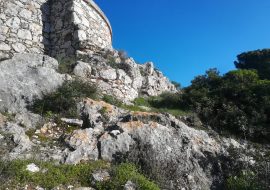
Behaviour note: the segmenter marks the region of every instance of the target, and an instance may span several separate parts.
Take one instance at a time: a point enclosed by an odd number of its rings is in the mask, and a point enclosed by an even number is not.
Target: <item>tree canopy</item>
[[[237,56],[237,61],[235,61],[235,64],[236,68],[241,69],[253,69],[257,70],[258,73],[260,78],[263,79],[270,79],[270,49],[262,49],[264,50],[259,50],[246,52],[241,54]]]

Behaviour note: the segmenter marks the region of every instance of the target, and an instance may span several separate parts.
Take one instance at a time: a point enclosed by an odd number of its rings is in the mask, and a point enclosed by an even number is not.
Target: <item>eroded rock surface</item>
[[[76,67],[75,65],[74,73],[76,76],[90,79],[93,83],[97,84],[104,94],[108,94],[114,96],[123,101],[126,102],[132,101],[140,95],[151,96],[155,96],[159,95],[164,92],[176,92],[175,86],[159,71],[154,68],[154,64],[152,62],[148,62],[144,64],[140,64],[136,63],[134,59],[123,56],[122,53],[115,50],[101,50],[98,52],[92,52],[85,53],[81,52],[77,58],[83,61],[78,61]]]
[[[11,59],[0,62],[0,99],[3,101],[0,101],[0,111],[5,111],[14,112],[18,113],[24,110],[28,103],[32,101],[37,98],[42,98],[43,94],[46,94],[51,92],[58,88],[63,83],[65,79],[65,75],[61,75],[56,71],[58,67],[58,62],[54,59],[44,55],[32,54],[17,54]]]

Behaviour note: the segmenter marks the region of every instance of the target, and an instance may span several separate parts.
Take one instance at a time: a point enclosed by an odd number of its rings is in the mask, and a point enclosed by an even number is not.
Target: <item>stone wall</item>
[[[54,57],[63,56],[74,56],[77,50],[86,51],[94,46],[100,48],[112,48],[112,31],[109,22],[104,14],[92,0],[7,0],[9,1],[0,0],[0,59],[8,55],[15,53],[43,53],[48,54]]]
[[[2,0],[0,2],[0,53],[4,54],[8,54],[18,52],[24,52],[43,53],[45,50],[44,44],[49,39],[43,39],[49,36],[43,33],[43,27],[45,27],[42,20],[49,19],[42,13],[44,8],[46,11],[46,0],[34,0],[30,1],[26,0],[10,0],[6,1]]]
[[[103,48],[112,48],[112,30],[109,22],[104,14],[95,3],[91,0],[74,0],[74,7],[73,14],[74,20],[73,22],[75,25],[76,30],[75,35],[76,38],[78,43],[78,49],[82,50],[91,48],[92,45]]]

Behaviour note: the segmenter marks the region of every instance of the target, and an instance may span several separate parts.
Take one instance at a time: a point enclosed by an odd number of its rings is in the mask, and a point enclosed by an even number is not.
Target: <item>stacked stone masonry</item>
[[[109,49],[112,49],[112,30],[109,22],[104,14],[92,0],[7,0],[9,1],[0,0],[0,58],[15,53],[44,53],[54,57],[63,56],[75,56],[77,51],[86,51],[94,47]]]

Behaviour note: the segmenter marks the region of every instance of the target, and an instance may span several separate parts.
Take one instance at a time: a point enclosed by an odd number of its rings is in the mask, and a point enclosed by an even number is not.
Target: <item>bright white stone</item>
[[[9,27],[1,26],[0,27],[0,33],[5,34],[7,33],[9,29],[7,28]]]
[[[28,165],[27,166],[26,170],[30,172],[35,173],[40,171],[39,167],[38,167],[33,163],[32,163]]]
[[[106,70],[102,70],[100,73],[100,77],[104,79],[111,80],[115,80],[117,77],[116,70],[114,69],[110,69]]]
[[[12,18],[8,19],[6,23],[7,25],[8,26],[12,28],[13,29],[18,29],[20,26],[20,19],[17,17]]]
[[[1,42],[0,45],[0,50],[7,51],[11,50],[11,47],[7,44],[3,42]]]
[[[30,31],[29,30],[21,29],[18,31],[18,37],[22,39],[28,40],[32,40],[32,35]]]
[[[75,37],[80,41],[84,41],[88,38],[87,37],[86,33],[82,30],[77,30],[75,33]]]
[[[15,43],[17,44],[12,44],[13,49],[17,52],[20,53],[24,52],[26,48],[23,44],[19,43]]]
[[[92,69],[90,65],[87,63],[83,63],[85,62],[78,61],[76,67],[74,69],[74,71],[73,71],[76,76],[87,78],[90,78]]]
[[[19,14],[20,16],[27,20],[31,19],[32,16],[32,12],[26,9],[23,9]]]

